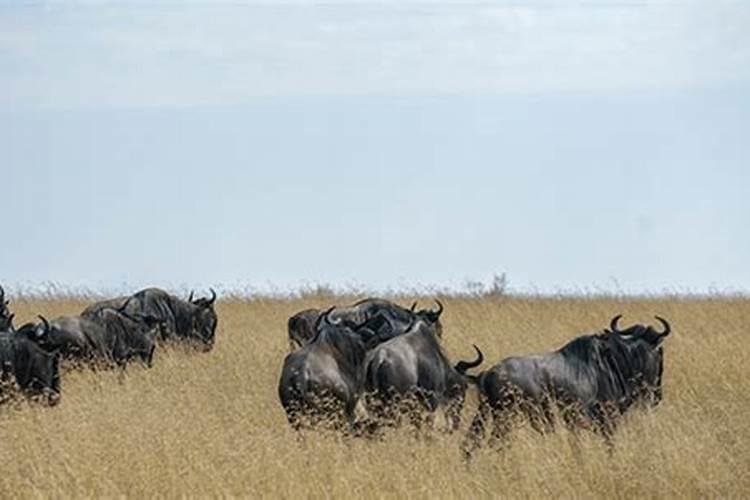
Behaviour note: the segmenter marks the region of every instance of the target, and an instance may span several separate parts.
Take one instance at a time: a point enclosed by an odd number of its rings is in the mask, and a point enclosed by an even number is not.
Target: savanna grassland
[[[674,331],[665,342],[664,402],[654,411],[633,411],[620,426],[612,456],[598,437],[584,432],[578,442],[565,431],[542,436],[523,426],[515,433],[510,448],[501,453],[484,447],[468,467],[458,451],[477,401],[471,388],[460,432],[417,437],[408,429],[395,430],[379,440],[347,439],[335,434],[306,433],[301,440],[290,430],[276,395],[278,373],[287,350],[286,319],[299,309],[353,301],[352,296],[317,296],[298,299],[221,300],[217,307],[220,320],[215,350],[206,354],[175,348],[158,350],[151,370],[134,364],[125,371],[66,371],[63,376],[63,398],[56,408],[39,407],[23,402],[0,408],[0,497],[202,496],[219,495],[258,497],[536,497],[750,497],[750,300],[738,298],[593,298],[445,297],[443,345],[451,360],[473,358],[472,342],[480,345],[486,356],[485,368],[509,355],[556,349],[577,334],[603,329],[615,313],[625,314],[622,324],[651,321],[654,313],[668,318]],[[41,313],[49,317],[78,313],[88,301],[68,299],[17,299],[11,303],[19,324]],[[411,296],[396,301],[410,305]]]

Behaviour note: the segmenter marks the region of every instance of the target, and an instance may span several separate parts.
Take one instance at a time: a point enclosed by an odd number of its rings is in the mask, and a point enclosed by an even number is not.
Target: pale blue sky
[[[66,286],[111,290],[147,285],[279,289],[320,282],[380,289],[432,285],[461,287],[466,280],[484,280],[505,271],[514,290],[600,289],[634,292],[750,290],[750,2],[647,1],[405,2],[373,1],[333,2],[0,2],[0,181],[3,187],[4,236],[0,245],[0,282],[15,290],[49,281]]]

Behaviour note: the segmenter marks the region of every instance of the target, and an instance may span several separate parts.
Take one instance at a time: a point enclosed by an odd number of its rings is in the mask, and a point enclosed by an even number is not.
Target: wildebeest
[[[416,301],[409,310],[387,300],[376,298],[367,298],[347,307],[336,308],[330,315],[330,322],[351,326],[364,324],[369,321],[372,328],[382,341],[403,334],[415,319],[422,319],[435,326],[435,331],[439,337],[442,333],[442,326],[439,320],[444,306],[437,300],[438,308],[434,310],[425,309],[416,311]],[[300,347],[315,335],[314,326],[318,321],[323,313],[320,309],[307,309],[294,314],[288,321],[288,333],[290,348]]]
[[[206,350],[213,348],[218,320],[214,307],[216,294],[212,289],[210,298],[191,299],[193,295],[186,301],[157,288],[148,288],[135,293],[129,298],[118,298],[94,304],[88,307],[82,312],[81,316],[89,318],[93,317],[103,309],[122,308],[124,312],[133,317],[149,317],[162,322],[161,335],[161,340],[180,340],[196,342]]]
[[[4,331],[13,330],[13,315],[10,311],[8,307],[9,301],[5,299],[5,292],[2,286],[0,284],[0,332]]]
[[[558,350],[550,353],[508,358],[476,377],[480,395],[480,408],[472,423],[465,450],[468,456],[478,446],[484,435],[484,425],[491,418],[493,423],[492,437],[496,440],[505,438],[510,431],[512,417],[517,414],[524,415],[539,432],[554,426],[554,410],[558,411],[566,424],[573,429],[591,424],[609,440],[617,417],[639,402],[654,406],[660,402],[662,395],[663,349],[661,343],[672,330],[664,318],[656,317],[663,327],[663,331],[658,331],[651,326],[634,325],[624,330],[618,329],[619,314],[610,322],[610,329],[599,334],[579,336]]]
[[[61,388],[59,366],[59,355],[55,352],[50,353],[43,349],[27,335],[12,331],[0,331],[0,400],[5,399],[9,395],[14,383],[28,396],[44,398],[50,406],[57,404],[61,396]],[[21,328],[19,332],[30,328],[41,329],[35,336],[42,338],[48,334],[48,324],[34,325],[29,324]]]
[[[123,367],[131,358],[138,358],[148,366],[151,366],[156,339],[160,332],[160,322],[148,316],[133,317],[122,310],[102,308],[86,317],[75,316],[55,318],[49,324],[48,333],[44,339],[37,340],[40,346],[49,351],[59,351],[63,358],[88,364],[115,364]],[[45,318],[39,317],[45,322]]]
[[[440,407],[444,408],[450,423],[450,430],[455,430],[459,424],[468,383],[466,371],[480,365],[484,359],[481,351],[474,345],[478,357],[473,361],[461,361],[452,367],[438,342],[435,324],[420,318],[415,320],[405,333],[380,344],[369,352],[364,362],[364,373],[363,388],[365,405],[368,411],[377,420],[383,420],[387,423],[393,422],[401,412],[410,410],[412,422],[419,427],[426,411],[432,414]],[[417,404],[413,409],[410,404]]]
[[[348,326],[332,324],[328,319],[332,308],[319,316],[313,328],[316,333],[313,338],[299,349],[287,355],[284,361],[278,387],[278,392],[281,403],[293,428],[299,430],[305,423],[313,425],[324,423],[337,428],[345,427],[346,423],[352,425],[359,388],[359,370],[366,353],[366,345],[372,333],[368,334],[362,331],[356,331]]]

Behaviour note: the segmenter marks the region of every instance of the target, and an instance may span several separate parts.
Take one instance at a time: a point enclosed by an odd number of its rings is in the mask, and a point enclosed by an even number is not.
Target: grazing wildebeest
[[[533,427],[540,432],[554,427],[554,409],[558,410],[566,425],[572,429],[593,424],[595,430],[601,432],[609,444],[616,418],[636,403],[656,406],[662,398],[663,349],[660,344],[672,330],[665,319],[656,317],[663,327],[663,331],[658,331],[651,326],[634,325],[624,330],[618,329],[619,314],[610,322],[610,329],[599,334],[579,336],[558,350],[550,353],[508,358],[476,377],[480,395],[480,408],[472,423],[464,450],[468,457],[479,444],[484,435],[484,424],[491,418],[494,425],[492,433],[493,440],[502,439],[508,435],[514,414],[520,414],[529,419]]]
[[[156,339],[160,332],[160,322],[150,317],[135,317],[125,313],[123,304],[119,310],[104,307],[86,317],[60,317],[49,322],[49,332],[44,339],[37,340],[40,346],[49,351],[59,351],[63,358],[83,363],[125,366],[132,358],[137,357],[148,366],[151,366]],[[45,318],[39,317],[45,322]]]
[[[347,307],[338,308],[330,314],[330,321],[335,324],[339,324],[351,326],[356,325],[360,326],[368,322],[370,327],[378,336],[380,341],[384,341],[396,336],[403,334],[415,319],[421,319],[435,325],[435,331],[439,337],[442,333],[442,326],[439,319],[444,307],[437,301],[438,306],[436,310],[422,310],[416,311],[416,301],[409,310],[387,300],[376,298],[367,298]],[[323,313],[320,309],[307,309],[294,314],[288,321],[288,331],[290,350],[301,346],[315,335],[314,326],[318,321]]]
[[[0,286],[0,331],[8,331],[13,329],[13,315],[8,308],[9,301],[5,299],[5,292],[2,286]]]
[[[7,330],[0,332],[0,402],[10,395],[14,382],[26,396],[45,398],[47,404],[51,406],[60,402],[61,390],[58,353],[47,352],[25,334]],[[44,338],[48,333],[48,324],[33,325],[21,327],[40,329],[35,337]]]
[[[481,351],[474,345],[478,358],[473,361],[461,361],[452,367],[438,342],[435,324],[420,318],[415,320],[407,332],[378,345],[369,352],[364,363],[363,384],[364,399],[367,410],[376,419],[388,424],[395,422],[399,414],[409,411],[413,423],[419,428],[426,411],[430,413],[429,420],[439,407],[443,407],[450,423],[450,431],[455,430],[459,424],[468,383],[466,371],[480,365],[484,359]]]
[[[198,343],[205,350],[211,350],[214,344],[215,334],[218,321],[214,306],[216,298],[215,292],[211,289],[211,298],[192,299],[192,293],[189,300],[185,301],[158,288],[150,288],[139,291],[129,298],[119,298],[94,304],[85,309],[82,314],[83,317],[94,317],[101,309],[122,308],[124,312],[133,317],[148,317],[162,322],[161,335],[161,340],[180,340]]]
[[[297,431],[305,425],[327,425],[331,427],[341,429],[353,423],[359,387],[359,370],[366,353],[366,344],[369,339],[365,331],[355,331],[347,326],[333,324],[328,320],[332,308],[321,315],[313,327],[316,333],[313,338],[297,350],[287,355],[284,361],[278,387],[278,392],[281,403],[293,428]]]

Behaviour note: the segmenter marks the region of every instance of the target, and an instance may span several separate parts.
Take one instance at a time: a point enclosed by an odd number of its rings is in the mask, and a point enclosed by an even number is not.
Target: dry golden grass
[[[655,411],[631,413],[620,428],[612,457],[597,436],[584,434],[577,447],[566,431],[542,437],[523,427],[515,435],[511,449],[501,453],[483,448],[469,467],[462,460],[458,450],[477,398],[471,388],[461,431],[450,436],[436,431],[430,439],[416,439],[407,428],[392,432],[379,441],[346,440],[336,435],[306,434],[302,441],[289,429],[276,393],[278,374],[287,349],[286,318],[300,308],[350,302],[352,297],[316,297],[292,300],[222,301],[218,306],[220,325],[216,349],[207,355],[178,349],[157,351],[152,370],[132,365],[124,376],[115,372],[65,372],[61,405],[52,409],[25,404],[0,409],[0,497],[183,496],[230,495],[257,497],[486,497],[503,496],[526,497],[750,497],[750,369],[747,361],[750,320],[750,299],[622,299],[446,298],[444,346],[452,359],[473,357],[472,342],[481,346],[491,364],[508,355],[555,349],[576,334],[602,329],[615,313],[625,313],[625,322],[648,322],[657,313],[670,319],[674,332],[666,342],[665,399]],[[77,313],[85,303],[50,299],[12,303],[21,321],[40,313],[50,316]]]

